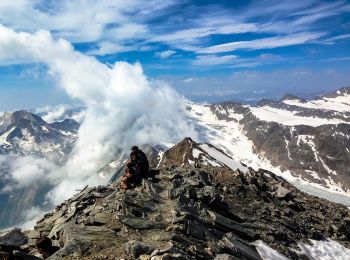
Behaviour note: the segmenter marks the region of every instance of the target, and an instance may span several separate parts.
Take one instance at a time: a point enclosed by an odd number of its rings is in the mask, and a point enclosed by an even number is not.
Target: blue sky
[[[182,94],[194,100],[222,101],[231,99],[240,100],[252,100],[264,97],[279,97],[287,92],[301,95],[314,94],[350,85],[350,1],[332,1],[307,0],[301,1],[223,1],[151,0],[147,1],[137,0],[124,1],[102,0],[98,1],[88,0],[2,0],[0,4],[0,24],[17,31],[35,32],[39,30],[48,30],[57,38],[63,38],[71,42],[78,51],[95,57],[103,63],[112,64],[117,61],[140,62],[147,76],[152,80],[166,82]],[[69,98],[56,86],[54,79],[50,78],[44,65],[19,60],[8,62],[0,57],[0,110],[22,108],[70,102]]]

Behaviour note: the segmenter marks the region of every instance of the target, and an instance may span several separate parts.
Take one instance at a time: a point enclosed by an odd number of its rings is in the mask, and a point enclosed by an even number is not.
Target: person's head
[[[134,151],[130,153],[130,157],[133,161],[137,160],[137,152]]]
[[[138,152],[139,150],[138,146],[134,146],[130,149],[134,152]]]

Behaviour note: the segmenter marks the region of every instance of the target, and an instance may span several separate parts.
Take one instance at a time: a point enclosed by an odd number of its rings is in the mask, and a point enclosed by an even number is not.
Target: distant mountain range
[[[350,88],[343,88],[334,92],[308,100],[287,94],[280,100],[261,100],[256,106],[231,102],[217,104],[202,104],[189,102],[186,107],[189,118],[195,126],[200,137],[199,143],[192,143],[192,153],[182,154],[181,145],[176,148],[183,157],[183,163],[198,163],[210,166],[219,166],[246,171],[250,168],[257,170],[260,168],[272,171],[290,181],[310,185],[333,192],[350,195],[350,174],[348,166],[350,165]],[[37,158],[53,158],[57,166],[62,165],[67,160],[77,138],[79,123],[70,118],[82,113],[82,110],[69,110],[67,115],[60,115],[61,121],[47,122],[37,115],[26,111],[18,111],[11,113],[4,113],[0,118],[0,157],[5,156],[15,163],[17,159],[27,155]],[[23,219],[23,211],[33,206],[40,208],[44,207],[46,193],[51,189],[50,185],[39,183],[7,193],[5,187],[15,184],[9,176],[10,164],[0,160],[0,208],[5,209],[0,211],[0,227],[16,224]],[[114,181],[123,174],[123,169],[130,151],[116,151],[115,159],[102,165],[98,173],[109,178],[106,180]],[[153,167],[161,167],[173,164],[172,157],[166,154],[166,147],[143,145],[139,144],[148,156]],[[49,115],[44,113],[44,117]]]
[[[256,168],[264,168],[273,169],[290,178],[309,182],[332,191],[350,194],[350,174],[349,170],[350,160],[350,88],[342,88],[334,92],[320,96],[308,101],[292,95],[285,95],[281,100],[262,100],[255,106],[230,102],[212,105],[203,105],[190,103],[187,108],[189,114],[197,125],[203,139],[218,146],[234,158]]]

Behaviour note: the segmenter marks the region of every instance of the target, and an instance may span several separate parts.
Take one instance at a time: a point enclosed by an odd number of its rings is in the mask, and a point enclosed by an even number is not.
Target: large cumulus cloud
[[[119,149],[129,149],[132,144],[147,143],[153,144],[177,142],[185,136],[191,136],[196,138],[196,133],[187,118],[184,109],[185,100],[168,86],[160,85],[150,82],[144,74],[140,64],[131,64],[124,62],[117,62],[109,67],[93,57],[87,56],[75,50],[68,41],[61,39],[56,39],[47,31],[40,31],[33,33],[17,32],[0,25],[0,64],[31,63],[43,63],[47,65],[50,74],[57,80],[57,84],[71,97],[86,106],[85,118],[78,133],[79,137],[71,156],[64,167],[58,170],[56,169],[48,174],[38,171],[37,177],[45,176],[56,187],[49,196],[53,202],[57,203],[73,194],[77,188],[82,188],[85,184],[93,185],[105,182],[96,175],[96,171],[114,156],[115,152]],[[27,176],[26,180],[36,179]],[[15,177],[20,181],[16,171]]]

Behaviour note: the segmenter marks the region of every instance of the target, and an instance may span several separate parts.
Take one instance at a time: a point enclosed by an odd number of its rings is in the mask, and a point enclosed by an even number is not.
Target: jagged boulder
[[[28,254],[28,251],[21,247],[27,244],[29,240],[26,234],[24,234],[20,229],[14,228],[16,229],[7,230],[9,231],[0,232],[0,259],[22,259],[31,260],[40,259],[35,256]]]
[[[28,241],[28,237],[19,229],[16,228],[11,230],[3,232],[0,232],[0,246],[16,246],[18,247],[23,245],[27,243]]]

